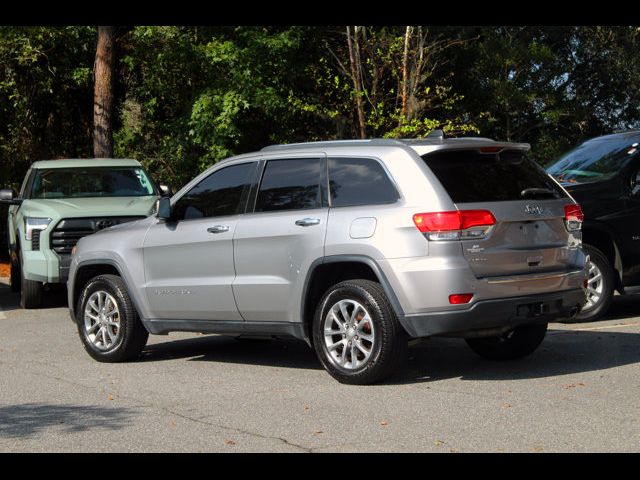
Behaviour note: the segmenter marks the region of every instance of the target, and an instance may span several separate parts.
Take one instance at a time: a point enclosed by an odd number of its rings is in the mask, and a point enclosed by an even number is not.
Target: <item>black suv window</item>
[[[251,173],[256,163],[244,163],[223,168],[211,174],[195,186],[177,201],[175,205],[175,216],[176,220],[203,218],[237,214],[242,212],[244,206],[243,197],[243,192],[249,188]]]
[[[267,161],[256,202],[255,212],[260,212],[286,210],[299,210],[320,208],[320,192],[321,160],[317,158],[306,159],[273,160]]]
[[[393,203],[399,199],[397,191],[381,165],[373,159],[361,158],[330,158],[328,162],[329,168],[329,184],[332,207],[383,204]]]
[[[558,198],[565,197],[564,193],[543,169],[521,151],[513,150],[506,150],[499,153],[482,153],[476,150],[452,150],[447,151],[438,151],[421,156],[425,162],[434,173],[447,191],[454,203],[463,203],[520,200],[527,198]]]

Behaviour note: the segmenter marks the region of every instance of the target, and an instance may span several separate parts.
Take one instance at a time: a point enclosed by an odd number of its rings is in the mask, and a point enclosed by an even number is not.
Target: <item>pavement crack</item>
[[[241,434],[247,435],[264,439],[270,439],[279,441],[287,445],[301,450],[307,453],[313,453],[314,448],[307,447],[294,443],[283,437],[264,435],[260,433],[219,424],[196,418],[191,417],[187,415],[176,412],[164,407],[160,407],[160,409],[172,415],[197,423],[222,429],[222,430],[231,431]]]

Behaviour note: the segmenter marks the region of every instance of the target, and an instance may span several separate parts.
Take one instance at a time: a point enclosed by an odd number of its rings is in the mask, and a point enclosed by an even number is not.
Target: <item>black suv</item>
[[[590,254],[588,294],[588,301],[576,319],[583,321],[593,321],[606,313],[615,290],[622,294],[632,293],[634,287],[640,286],[640,129],[594,138],[581,144],[547,168],[547,172],[562,184],[582,207],[585,216],[582,228],[585,253]]]

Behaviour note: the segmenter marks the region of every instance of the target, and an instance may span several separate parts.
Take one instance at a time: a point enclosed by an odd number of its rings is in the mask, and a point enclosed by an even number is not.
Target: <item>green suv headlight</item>
[[[25,240],[32,240],[32,235],[34,230],[44,230],[48,226],[51,221],[50,218],[25,217]]]

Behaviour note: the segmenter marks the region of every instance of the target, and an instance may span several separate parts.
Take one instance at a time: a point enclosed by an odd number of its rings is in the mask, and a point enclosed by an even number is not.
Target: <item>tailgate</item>
[[[463,252],[476,277],[488,277],[571,270],[578,261],[577,242],[566,228],[564,220],[564,206],[569,203],[568,199],[557,200],[496,202],[477,204],[456,204],[460,210],[483,208],[491,211],[496,219],[496,223],[484,239],[461,240]]]

